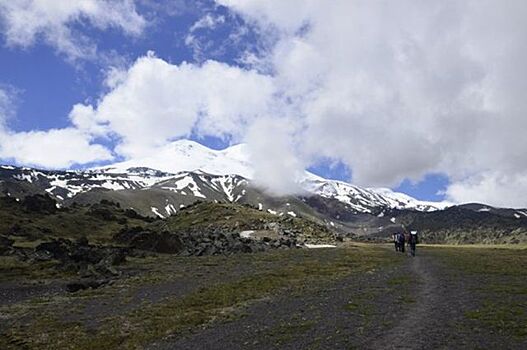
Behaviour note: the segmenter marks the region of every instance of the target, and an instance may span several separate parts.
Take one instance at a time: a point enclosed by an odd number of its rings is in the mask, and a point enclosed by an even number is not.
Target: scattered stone
[[[119,248],[90,245],[87,239],[82,237],[74,242],[63,239],[59,239],[39,244],[28,258],[43,261],[55,259],[60,263],[55,267],[61,270],[76,273],[84,278],[84,287],[74,286],[68,289],[85,289],[86,286],[93,288],[93,281],[110,280],[120,275],[120,272],[114,267],[123,263],[130,252],[128,248]]]

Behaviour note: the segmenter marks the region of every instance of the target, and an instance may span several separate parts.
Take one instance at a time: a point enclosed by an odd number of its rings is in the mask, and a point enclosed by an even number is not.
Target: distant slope
[[[84,236],[89,237],[91,242],[106,243],[111,242],[114,234],[124,227],[128,226],[143,226],[153,221],[152,218],[145,218],[132,211],[121,208],[114,204],[107,202],[99,203],[88,206],[76,206],[65,208],[57,208],[56,201],[46,195],[32,195],[19,200],[7,197],[0,197],[0,235],[10,236],[16,240],[31,241],[36,242],[53,238],[79,238]]]
[[[501,212],[483,211],[474,210],[473,206],[467,207],[463,205],[446,208],[444,211],[422,212],[393,209],[385,212],[385,216],[375,219],[376,224],[380,226],[385,225],[383,229],[371,232],[371,236],[387,237],[389,232],[393,232],[403,226],[408,230],[418,230],[422,243],[436,243],[467,244],[480,243],[487,244],[494,243],[498,244],[505,243],[527,243],[527,216],[504,215],[505,212],[520,212],[524,210],[505,209]]]
[[[59,206],[70,206],[76,204],[96,205],[102,200],[119,203],[123,208],[132,208],[143,216],[165,218],[175,215],[183,208],[199,201],[223,203],[247,204],[264,213],[278,217],[305,218],[325,227],[357,237],[387,237],[403,225],[421,230],[427,242],[510,242],[523,241],[524,223],[527,218],[527,210],[498,208],[476,203],[452,206],[448,203],[424,202],[386,188],[364,188],[341,181],[324,179],[307,171],[300,183],[305,192],[297,195],[274,196],[253,185],[251,179],[253,172],[246,146],[238,145],[219,151],[210,149],[195,142],[180,140],[165,147],[152,157],[127,161],[108,166],[81,171],[53,171],[11,166],[0,166],[0,194],[18,201],[35,194],[48,194],[57,201]]]
[[[304,218],[337,232],[348,234],[354,237],[388,237],[402,226],[419,230],[425,242],[438,243],[511,243],[526,242],[527,210],[498,208],[476,203],[450,207],[442,210],[413,200],[409,197],[386,190],[374,191],[338,181],[315,178],[303,181],[307,192],[302,195],[276,197],[252,185],[250,180],[238,175],[213,175],[200,170],[174,174],[142,167],[128,168],[126,173],[114,173],[101,169],[86,171],[48,171],[7,166],[0,166],[0,193],[9,198],[12,203],[23,201],[25,197],[36,194],[49,194],[58,201],[57,206],[68,207],[75,204],[96,205],[103,200],[119,203],[122,208],[132,208],[143,216],[166,218],[178,214],[183,208],[199,201],[225,203],[248,204],[263,213],[280,218]]]

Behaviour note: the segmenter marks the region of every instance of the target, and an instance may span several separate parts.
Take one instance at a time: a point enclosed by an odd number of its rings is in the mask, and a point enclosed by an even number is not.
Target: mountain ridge
[[[0,195],[22,201],[29,196],[46,194],[55,199],[58,207],[90,206],[111,202],[145,216],[166,219],[183,211],[187,207],[198,202],[229,203],[240,206],[245,205],[274,216],[279,220],[283,217],[299,217],[323,226],[339,234],[361,240],[384,240],[404,227],[419,230],[424,242],[435,243],[515,243],[527,241],[527,210],[500,208],[475,203],[449,207],[445,209],[415,206],[415,202],[407,203],[405,195],[392,198],[339,181],[329,180],[306,180],[311,188],[301,195],[273,196],[253,185],[251,181],[239,175],[215,175],[199,170],[191,172],[187,171],[174,174],[143,167],[129,168],[126,173],[113,173],[102,170],[74,171],[53,171],[0,165]]]
[[[105,171],[111,173],[126,173],[130,167],[147,167],[169,173],[177,173],[187,171],[202,171],[216,175],[239,175],[247,179],[254,179],[254,170],[252,169],[250,153],[246,144],[239,144],[220,150],[213,150],[192,140],[177,140],[160,149],[159,153],[149,157],[121,162],[92,169]],[[405,194],[382,188],[363,188],[343,181],[327,179],[305,170],[304,177],[300,180],[302,188],[310,192],[315,187],[313,183],[325,184],[325,187],[333,187],[333,198],[340,198],[349,204],[352,204],[349,199],[343,199],[349,195],[369,193],[365,196],[371,197],[367,206],[372,206],[379,199],[385,205],[390,205],[400,208],[413,208],[417,210],[434,210],[441,209],[454,204],[445,201],[439,202],[421,201]],[[364,206],[358,205],[355,209],[364,211]],[[377,200],[370,200],[374,196]]]

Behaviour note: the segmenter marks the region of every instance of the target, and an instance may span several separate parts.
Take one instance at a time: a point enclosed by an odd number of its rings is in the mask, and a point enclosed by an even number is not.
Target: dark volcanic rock
[[[145,231],[147,232],[142,232],[134,236],[130,242],[130,246],[137,249],[148,250],[163,253],[173,254],[181,252],[184,248],[184,244],[178,236],[167,232],[157,233],[151,232]]]
[[[140,216],[135,210],[131,209],[126,209],[124,213],[128,218],[140,218]]]
[[[95,205],[90,208],[90,210],[86,214],[106,221],[113,221],[117,220],[117,219],[112,210],[106,207],[102,206]]]
[[[42,243],[36,247],[33,254],[28,254],[28,258],[43,260],[55,259],[60,263],[55,267],[61,270],[75,273],[83,278],[67,284],[66,289],[71,292],[89,288],[97,288],[110,282],[122,274],[114,267],[123,263],[130,252],[127,248],[106,247],[94,245],[90,245],[86,238],[81,238],[74,242],[63,239],[54,240],[49,242]]]
[[[36,194],[37,195],[28,196],[23,199],[21,203],[23,208],[27,211],[36,213],[45,214],[54,214],[57,210],[56,202],[48,195]]]
[[[12,239],[10,239],[7,237],[0,235],[0,254],[4,254],[10,251],[14,242]]]
[[[42,260],[56,259],[59,260],[64,261],[68,258],[69,248],[70,242],[66,240],[62,239],[57,239],[59,240],[54,240],[49,242],[45,242],[40,244],[35,248],[35,252],[37,255],[37,259]]]
[[[186,247],[178,235],[172,234],[166,231],[159,233],[146,230],[140,227],[133,227],[131,228],[123,228],[114,238],[117,242],[126,244],[132,248],[156,252],[163,253],[174,254],[179,253]]]
[[[139,227],[123,228],[114,238],[119,244],[126,244],[131,248],[161,253],[178,254],[185,256],[222,255],[227,255],[235,253],[251,253],[263,251],[270,249],[277,249],[296,248],[297,244],[296,233],[291,231],[288,235],[278,239],[274,239],[267,237],[260,239],[243,238],[236,232],[228,232],[218,228],[202,229],[191,232],[173,233],[166,231],[159,233],[153,232]]]
[[[59,261],[58,268],[64,270],[72,272],[76,272],[86,277],[101,278],[108,278],[118,276],[119,272],[113,266],[122,264],[129,253],[128,249],[97,246],[95,245],[89,245],[87,239],[80,239],[75,243],[68,240],[61,239],[43,243],[36,247],[34,253],[30,257],[39,260],[47,260],[54,259]]]

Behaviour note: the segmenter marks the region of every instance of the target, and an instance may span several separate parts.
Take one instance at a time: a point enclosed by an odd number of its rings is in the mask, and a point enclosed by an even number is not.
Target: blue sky
[[[478,201],[508,206],[527,206],[522,190],[527,187],[526,143],[519,130],[527,126],[522,113],[527,72],[519,63],[527,57],[527,28],[517,16],[524,4],[516,0],[496,11],[495,1],[475,8],[471,2],[437,4],[435,8],[411,1],[402,5],[348,2],[251,0],[101,1],[87,1],[88,7],[75,2],[45,0],[0,3],[0,158],[2,162],[52,168],[81,168],[146,155],[174,140],[188,137],[217,150],[243,141],[258,152],[263,177],[306,169],[322,176],[374,187],[389,187],[423,200]],[[265,155],[282,154],[282,159]]]
[[[96,100],[103,90],[104,70],[115,64],[129,64],[149,50],[155,51],[157,56],[175,64],[185,61],[193,61],[193,50],[184,44],[184,38],[190,27],[206,13],[210,11],[208,6],[203,9],[184,9],[183,7],[171,16],[162,14],[162,10],[138,5],[138,11],[143,10],[155,19],[156,25],[150,28],[139,38],[130,38],[117,30],[104,31],[85,25],[75,25],[78,29],[90,37],[97,45],[99,50],[106,54],[116,55],[115,62],[104,63],[97,60],[79,60],[75,62],[68,62],[68,57],[58,53],[56,48],[38,39],[31,47],[25,48],[2,45],[0,70],[1,84],[15,89],[16,95],[17,118],[11,120],[10,127],[17,131],[66,127],[69,123],[67,117],[72,105],[79,102]],[[228,51],[221,60],[231,61],[235,53]],[[221,33],[210,34],[213,40],[221,40]],[[213,7],[213,2],[207,4]]]

